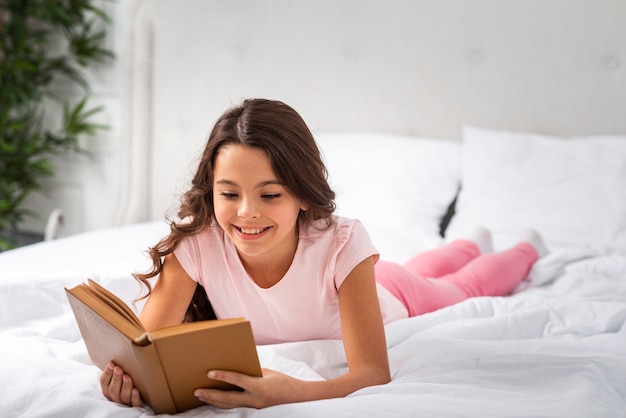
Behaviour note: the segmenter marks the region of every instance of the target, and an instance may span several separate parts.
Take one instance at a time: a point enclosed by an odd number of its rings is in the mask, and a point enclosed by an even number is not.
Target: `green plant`
[[[0,251],[12,247],[12,237],[25,217],[35,215],[24,206],[26,196],[44,188],[44,179],[54,174],[53,157],[63,151],[82,151],[78,139],[83,135],[92,135],[105,126],[90,122],[91,118],[101,107],[87,109],[89,86],[83,74],[84,67],[113,57],[113,53],[101,46],[106,31],[96,28],[110,22],[109,17],[90,0],[0,0]],[[62,122],[45,119],[45,112],[54,103],[63,107]],[[73,87],[79,85],[85,96],[74,104],[69,97],[76,97]]]

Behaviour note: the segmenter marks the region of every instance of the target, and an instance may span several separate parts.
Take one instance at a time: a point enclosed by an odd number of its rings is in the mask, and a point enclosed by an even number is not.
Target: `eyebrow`
[[[270,185],[283,185],[283,183],[277,180],[266,180],[268,181],[263,181],[259,183],[254,187],[256,188],[261,188]],[[237,183],[231,180],[225,179],[220,179],[216,181],[216,184],[222,184],[229,185],[235,187],[240,187]]]

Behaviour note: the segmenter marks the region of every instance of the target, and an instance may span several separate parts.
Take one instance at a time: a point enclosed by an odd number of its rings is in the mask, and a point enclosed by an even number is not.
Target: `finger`
[[[248,396],[242,392],[211,389],[198,389],[194,391],[194,395],[201,401],[213,406],[224,409],[229,409],[241,406],[248,406],[248,400],[244,397]]]
[[[208,372],[209,379],[217,380],[234,385],[244,390],[248,390],[253,378],[249,376],[244,374],[231,371],[214,370]]]
[[[109,391],[109,386],[113,376],[113,370],[115,366],[113,363],[108,363],[104,369],[100,377],[100,381],[101,389],[103,394],[107,399],[112,400]]]
[[[145,404],[142,399],[139,391],[136,387],[132,389],[131,398],[132,406],[135,407],[141,407],[145,405]]]
[[[208,373],[210,379],[222,381],[234,385],[244,390],[242,391],[223,390],[213,389],[207,389],[201,388],[196,390],[194,394],[198,399],[206,403],[223,409],[227,409],[242,406],[254,406],[254,385],[257,378],[236,372],[216,370]]]
[[[122,386],[120,391],[120,395],[121,403],[128,405],[132,405],[132,391],[134,387],[132,379],[129,375],[123,373],[122,380]]]
[[[113,368],[112,376],[108,386],[109,399],[115,402],[121,403],[122,401],[120,395],[121,388],[123,383],[123,378],[124,372],[118,365]]]

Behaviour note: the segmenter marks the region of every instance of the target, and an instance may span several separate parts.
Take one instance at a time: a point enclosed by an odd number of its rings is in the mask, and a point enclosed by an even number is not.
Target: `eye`
[[[226,199],[234,199],[239,196],[236,193],[222,192],[219,194]]]
[[[273,194],[264,194],[262,195],[262,199],[267,200],[271,200],[279,198],[282,195],[279,193],[275,193]]]

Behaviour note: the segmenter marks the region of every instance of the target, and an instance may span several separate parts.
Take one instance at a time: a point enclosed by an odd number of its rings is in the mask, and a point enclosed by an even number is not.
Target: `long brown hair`
[[[327,182],[328,174],[313,136],[303,119],[295,110],[283,102],[264,99],[247,99],[240,105],[228,109],[216,122],[209,136],[197,170],[192,179],[190,189],[182,196],[178,213],[179,221],[170,220],[170,233],[147,251],[153,262],[152,270],[143,274],[134,274],[135,278],[148,287],[148,293],[142,297],[148,297],[151,291],[149,279],[158,275],[162,269],[163,257],[173,252],[176,247],[184,237],[197,234],[215,222],[213,200],[213,170],[216,157],[221,148],[226,145],[235,144],[261,148],[267,153],[274,173],[292,194],[308,206],[307,211],[300,211],[299,222],[304,225],[318,219],[326,219],[329,226],[331,222],[331,216],[335,209],[335,194]],[[206,310],[206,295],[199,284],[187,314],[188,319],[203,319],[202,310]],[[210,316],[215,317],[211,311]]]

